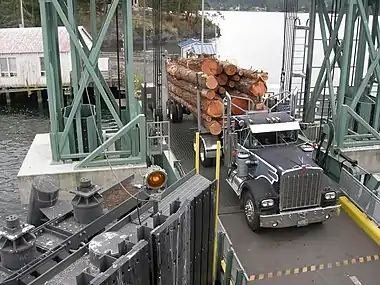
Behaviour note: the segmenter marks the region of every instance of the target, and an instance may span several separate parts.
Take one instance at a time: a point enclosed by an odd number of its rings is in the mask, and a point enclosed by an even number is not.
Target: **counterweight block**
[[[33,225],[25,224],[21,224],[19,218],[15,215],[10,215],[5,218],[6,220],[6,224],[0,232],[0,250],[1,264],[5,267],[11,270],[17,270],[21,268],[27,264],[35,258],[36,254],[35,235],[29,232],[35,227]]]

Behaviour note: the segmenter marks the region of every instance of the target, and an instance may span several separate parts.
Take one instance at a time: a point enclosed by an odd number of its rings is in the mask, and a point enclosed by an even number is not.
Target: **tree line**
[[[241,10],[251,10],[257,8],[261,8],[270,11],[284,11],[284,1],[291,3],[298,3],[298,11],[309,11],[310,0],[205,0],[205,9],[226,9],[235,8],[239,6]],[[192,14],[201,9],[201,0],[145,0],[146,6],[157,8],[158,4],[163,12],[180,13]],[[0,21],[0,27],[18,27],[21,23],[21,14],[20,1],[10,0],[0,0],[0,7],[1,14]],[[40,26],[40,17],[39,0],[23,0],[23,10],[25,26]],[[77,0],[77,9],[80,23],[85,19],[89,19],[89,0]],[[98,13],[103,13],[107,6],[108,0],[96,0],[96,4]],[[139,5],[143,6],[143,0],[139,0]],[[330,6],[331,0],[326,0],[326,3]]]

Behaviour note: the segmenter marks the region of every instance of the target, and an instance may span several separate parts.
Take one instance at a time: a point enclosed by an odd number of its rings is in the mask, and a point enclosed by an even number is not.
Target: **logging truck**
[[[240,69],[231,64],[221,63],[213,59],[187,59],[169,63],[167,67],[169,86],[169,100],[167,104],[167,115],[173,123],[182,121],[183,115],[192,113],[198,118],[198,131],[200,135],[200,160],[202,165],[206,167],[214,165],[217,151],[217,140],[222,142],[221,156],[227,173],[226,181],[240,199],[247,223],[254,232],[262,228],[280,228],[296,226],[306,226],[312,223],[322,223],[339,214],[338,191],[331,186],[322,169],[312,160],[313,147],[299,146],[298,134],[300,130],[300,123],[295,120],[297,89],[292,92],[283,92],[278,94],[268,93],[266,87],[267,74],[257,71]]]
[[[275,108],[270,108],[266,111],[258,112],[247,112],[243,115],[233,116],[227,115],[226,125],[223,137],[224,162],[227,167],[227,182],[239,198],[244,211],[247,224],[254,231],[264,228],[280,228],[298,226],[306,226],[313,223],[322,223],[339,214],[340,206],[338,202],[338,191],[331,186],[330,182],[322,170],[313,160],[313,148],[305,144],[299,144],[298,135],[300,128],[299,122],[291,115],[295,108],[291,104],[287,107],[283,104],[286,110],[277,107],[282,105],[276,102]],[[231,109],[231,98],[227,96],[227,110]],[[296,89],[293,94],[298,94]],[[291,98],[288,102],[294,102]]]

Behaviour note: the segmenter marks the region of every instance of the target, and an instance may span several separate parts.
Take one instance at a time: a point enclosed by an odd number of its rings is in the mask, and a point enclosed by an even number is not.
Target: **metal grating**
[[[306,207],[319,206],[321,201],[321,183],[323,172],[321,169],[317,168],[306,167],[304,168],[296,168],[289,171],[284,172],[281,178],[280,187],[280,210],[289,210],[301,208]]]

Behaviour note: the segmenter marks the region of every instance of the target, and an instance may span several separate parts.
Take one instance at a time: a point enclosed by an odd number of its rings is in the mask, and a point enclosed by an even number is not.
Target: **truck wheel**
[[[252,231],[256,232],[260,230],[260,220],[258,210],[256,205],[252,194],[248,191],[246,191],[243,197],[243,201],[245,217],[247,223],[251,229]]]
[[[176,104],[172,103],[170,106],[170,120],[172,123],[176,123],[178,120],[178,114]]]
[[[177,114],[178,122],[182,122],[183,118],[183,108],[181,104],[176,104],[177,112]]]
[[[200,159],[202,166],[206,167],[210,167],[214,165],[215,163],[215,159],[211,158],[207,158],[206,155],[206,150],[202,142],[200,142],[200,155],[199,153]]]
[[[170,100],[169,99],[166,103],[166,118],[169,119],[170,119],[171,105],[174,103]]]

